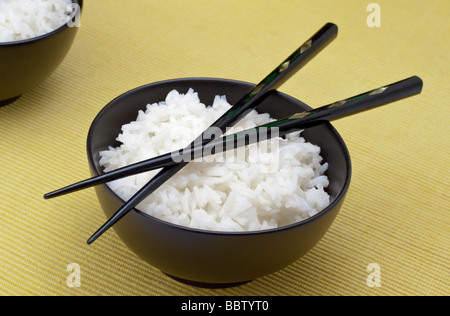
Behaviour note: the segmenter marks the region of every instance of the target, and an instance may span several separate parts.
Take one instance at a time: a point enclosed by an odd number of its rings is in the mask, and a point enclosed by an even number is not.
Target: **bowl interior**
[[[95,174],[103,174],[102,168],[99,164],[99,152],[106,149],[110,146],[119,146],[116,137],[121,131],[121,126],[136,119],[139,110],[144,110],[147,104],[163,101],[171,90],[176,89],[181,93],[186,93],[190,87],[197,91],[201,102],[207,105],[212,105],[215,95],[225,95],[230,104],[234,104],[254,86],[253,84],[232,80],[209,78],[185,78],[159,82],[140,87],[125,93],[110,102],[97,116],[91,126],[88,137],[87,147],[89,163]],[[329,162],[329,169],[326,174],[330,180],[330,184],[327,190],[331,197],[329,209],[334,202],[346,193],[350,181],[351,171],[351,164],[349,154],[344,142],[336,130],[328,122],[326,124],[307,129],[302,134],[306,140],[321,147],[321,154],[325,162]],[[283,93],[276,92],[259,105],[257,109],[259,113],[270,113],[272,117],[279,119],[289,116],[297,112],[310,109],[307,105]],[[105,185],[104,188],[118,200],[123,201]],[[150,215],[135,210],[145,216]]]

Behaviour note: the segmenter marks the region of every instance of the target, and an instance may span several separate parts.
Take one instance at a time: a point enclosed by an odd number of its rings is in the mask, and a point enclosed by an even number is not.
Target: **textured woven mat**
[[[450,2],[446,0],[418,1],[378,1],[381,11],[381,27],[368,27],[368,1],[280,0],[192,0],[138,0],[128,1],[86,0],[82,24],[72,49],[60,68],[45,82],[10,106],[0,108],[0,175],[2,182],[0,193],[0,294],[7,295],[444,295],[450,295],[449,270],[449,169],[450,155],[449,64]],[[42,197],[44,193],[89,176],[85,147],[87,132],[91,122],[100,109],[119,94],[146,83],[181,77],[222,77],[258,83],[262,78],[326,22],[336,22],[340,31],[338,38],[306,67],[283,86],[281,90],[315,107],[414,75],[420,75],[425,83],[424,92],[419,96],[333,123],[349,146],[354,168],[350,190],[340,214],[327,234],[307,255],[281,271],[238,287],[218,290],[193,288],[173,281],[135,256],[111,230],[90,247],[84,241],[106,220],[92,188],[46,202]],[[74,262],[80,267],[80,287],[69,287],[67,267]]]

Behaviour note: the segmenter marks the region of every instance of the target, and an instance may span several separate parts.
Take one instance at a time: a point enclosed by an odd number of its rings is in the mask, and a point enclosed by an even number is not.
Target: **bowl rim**
[[[331,123],[327,122],[325,124],[335,135],[339,145],[343,149],[345,161],[347,168],[346,175],[342,190],[338,194],[334,200],[325,208],[316,214],[306,219],[287,225],[275,228],[261,230],[247,231],[216,231],[187,227],[163,220],[148,214],[133,207],[132,212],[143,217],[147,220],[152,220],[164,225],[167,225],[175,229],[192,232],[199,234],[227,236],[261,235],[284,231],[296,228],[300,226],[304,226],[322,217],[328,213],[343,200],[349,188],[352,174],[352,166],[350,154],[344,140]],[[98,175],[93,156],[90,150],[93,131],[98,121],[102,119],[104,113],[118,101],[141,90],[154,86],[182,81],[211,81],[228,82],[236,84],[253,85],[253,83],[237,80],[212,77],[185,77],[158,81],[140,86],[123,93],[112,100],[100,110],[100,112],[96,115],[89,128],[86,146],[89,166],[94,173]],[[117,201],[121,204],[126,203],[106,184],[100,185]],[[279,94],[295,103],[301,102],[299,100],[285,93],[277,91]],[[309,105],[305,105],[310,109]]]
[[[23,45],[38,41],[54,35],[61,32],[67,28],[69,28],[67,22],[63,24],[63,25],[56,29],[50,32],[34,37],[27,39],[5,42],[0,42],[0,47],[7,47]],[[83,0],[71,0],[73,4],[74,3],[75,3],[79,4],[80,8],[80,15],[83,9]]]

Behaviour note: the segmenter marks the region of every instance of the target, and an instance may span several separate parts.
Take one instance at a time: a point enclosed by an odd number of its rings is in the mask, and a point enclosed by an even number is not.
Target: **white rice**
[[[72,0],[0,0],[0,42],[6,42],[22,40],[33,38],[53,31],[65,24],[68,20],[68,7],[72,2]]]
[[[169,222],[193,228],[215,231],[250,231],[275,228],[301,221],[319,212],[329,205],[329,196],[325,190],[328,185],[328,179],[324,174],[328,167],[327,163],[321,164],[320,147],[304,141],[298,132],[285,139],[279,138],[269,140],[268,148],[275,148],[273,152],[264,153],[260,151],[261,144],[254,144],[247,148],[245,161],[237,158],[238,150],[228,152],[226,157],[222,154],[213,162],[191,162],[140,204],[138,209],[150,215]],[[201,103],[197,94],[191,89],[184,95],[174,90],[169,93],[164,102],[147,105],[146,110],[139,112],[136,120],[122,127],[122,132],[117,139],[122,145],[102,152],[100,163],[107,172],[146,159],[186,147],[218,118],[232,106],[227,102],[225,97],[216,96],[213,105],[208,107]],[[111,182],[109,186],[124,200],[128,200],[160,170],[157,170]],[[261,125],[273,120],[267,114],[262,114],[252,111],[228,133]],[[272,159],[258,159],[257,155],[272,155]]]

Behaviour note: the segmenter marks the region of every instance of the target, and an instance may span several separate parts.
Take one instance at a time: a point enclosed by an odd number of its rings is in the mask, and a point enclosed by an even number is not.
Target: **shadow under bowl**
[[[59,28],[49,33],[29,39],[11,42],[0,42],[0,107],[14,102],[22,95],[46,80],[58,67],[64,59],[69,51],[74,41],[78,28],[77,26],[70,27],[67,23]],[[81,11],[83,0],[73,0],[73,3],[78,4]]]
[[[303,221],[288,226],[262,231],[240,232],[221,232],[193,229],[166,222],[134,209],[118,222],[114,227],[117,234],[130,249],[148,263],[178,281],[201,287],[224,287],[238,285],[271,274],[288,266],[306,254],[325,234],[333,222],[341,207],[350,184],[351,172],[351,162],[349,153],[343,140],[331,124],[327,123],[305,130],[302,135],[308,141],[321,147],[321,155],[329,165],[327,173],[330,183],[327,190],[331,197],[331,204],[318,214]],[[99,152],[111,146],[118,146],[116,139],[123,125],[135,120],[139,110],[145,110],[147,104],[162,101],[172,89],[176,89],[181,93],[186,93],[189,88],[195,89],[204,105],[212,104],[216,95],[226,95],[228,102],[232,105],[255,86],[252,84],[233,80],[209,78],[183,78],[149,84],[123,94],[104,107],[94,120],[90,128],[87,141],[87,154],[92,176],[102,174],[102,168],[99,164]],[[257,109],[259,113],[270,113],[273,118],[280,119],[310,108],[303,103],[283,93],[277,92],[262,103]],[[96,194],[106,217],[110,218],[124,203],[107,185],[96,186]]]

